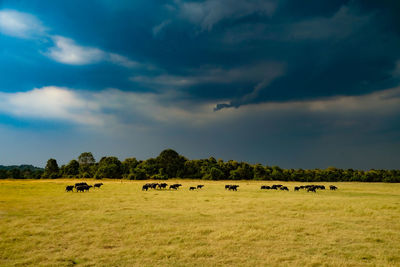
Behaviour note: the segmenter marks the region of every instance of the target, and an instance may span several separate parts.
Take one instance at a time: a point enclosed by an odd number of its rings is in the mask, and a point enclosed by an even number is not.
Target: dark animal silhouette
[[[198,190],[199,189],[201,189],[205,186],[203,185],[197,185]]]
[[[149,188],[148,184],[146,184],[142,186],[142,191],[146,190],[147,192]]]
[[[225,185],[225,191],[227,188],[228,190],[231,185]]]
[[[160,183],[162,184],[158,184],[158,188],[161,189],[165,189],[167,187],[167,183]]]
[[[95,183],[93,187],[96,188],[96,187],[99,188],[104,184],[102,183],[96,183],[96,185]]]
[[[299,191],[300,187],[296,187],[298,186],[294,187],[294,191]]]
[[[89,185],[85,182],[79,182],[81,183],[76,183],[75,185],[75,189],[77,186]]]
[[[330,190],[337,190],[338,188],[336,186],[332,185],[330,185]]]
[[[69,191],[73,192],[74,185],[73,187],[73,185],[69,185],[67,186],[66,187],[66,192],[70,192]]]
[[[190,187],[189,190],[195,190],[197,188],[195,187]]]
[[[315,187],[311,186],[313,187],[308,187],[307,190],[307,192],[312,192],[316,193],[316,187]]]
[[[236,191],[237,191],[237,187],[238,189],[239,185],[230,185],[229,188],[229,190]]]
[[[80,185],[76,187],[77,192],[80,192],[89,191],[89,189],[93,186],[89,185]]]
[[[170,185],[169,189],[173,189],[176,190],[180,187],[178,185],[174,184],[172,185]]]
[[[288,187],[284,186],[283,186],[279,188],[281,189],[279,190],[285,191],[289,191]]]

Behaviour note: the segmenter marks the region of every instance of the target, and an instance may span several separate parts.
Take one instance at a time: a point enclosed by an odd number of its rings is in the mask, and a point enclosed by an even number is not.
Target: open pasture
[[[303,184],[299,183],[279,182],[288,187],[290,191],[260,190],[260,185],[271,185],[278,182],[253,181],[225,181],[167,180],[168,184],[181,183],[182,187],[177,190],[154,190],[142,191],[142,186],[150,181],[123,181],[103,180],[104,185],[99,189],[90,189],[88,193],[65,192],[65,186],[84,181],[93,185],[97,180],[0,180],[0,266],[225,266],[400,266],[400,184],[364,183],[335,183],[339,191],[294,192],[292,188]],[[240,184],[237,192],[223,189],[225,184]],[[203,183],[204,189],[189,190],[189,186],[196,186]],[[316,183],[321,184],[329,187],[330,183]]]

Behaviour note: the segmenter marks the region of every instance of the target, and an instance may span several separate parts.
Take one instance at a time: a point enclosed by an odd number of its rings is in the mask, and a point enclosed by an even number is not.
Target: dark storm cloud
[[[127,1],[96,0],[82,1],[62,1],[2,0],[0,4],[0,92],[1,110],[0,127],[4,141],[16,132],[18,137],[2,144],[9,147],[29,134],[8,127],[27,123],[29,130],[36,133],[33,149],[40,146],[39,135],[47,136],[54,135],[49,126],[38,121],[45,120],[55,127],[60,124],[79,125],[68,133],[73,140],[66,151],[77,154],[83,143],[92,145],[83,147],[98,153],[130,156],[129,151],[137,151],[139,157],[153,156],[163,148],[172,146],[189,157],[207,157],[212,153],[217,157],[283,165],[287,167],[325,167],[336,164],[345,167],[393,167],[398,157],[394,149],[399,147],[399,130],[398,89],[400,78],[400,4],[396,1],[348,0],[312,1],[283,0]],[[64,136],[58,133],[48,150]],[[98,142],[107,144],[104,149],[97,147]],[[28,144],[24,142],[19,151],[23,151]],[[72,158],[65,154],[65,160]]]

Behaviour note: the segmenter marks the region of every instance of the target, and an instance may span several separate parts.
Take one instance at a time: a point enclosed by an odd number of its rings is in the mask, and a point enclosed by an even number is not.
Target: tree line
[[[380,170],[372,169],[368,171],[348,169],[342,169],[331,167],[324,169],[283,169],[277,166],[265,166],[261,164],[250,164],[246,162],[239,162],[232,160],[227,161],[217,160],[213,157],[206,159],[190,160],[171,149],[166,149],[160,153],[158,157],[145,160],[138,160],[135,158],[128,158],[121,162],[117,157],[103,157],[97,162],[91,152],[84,152],[76,159],[71,160],[69,163],[60,167],[55,159],[48,159],[45,169],[35,168],[35,167],[22,169],[18,168],[0,169],[0,179],[9,178],[21,179],[26,178],[48,178],[52,179],[61,178],[93,178],[100,179],[104,178],[137,180],[154,179],[163,180],[171,178],[185,178],[211,180],[277,180],[284,181],[317,182],[328,181],[326,182],[345,181],[376,182],[400,182],[400,170]]]

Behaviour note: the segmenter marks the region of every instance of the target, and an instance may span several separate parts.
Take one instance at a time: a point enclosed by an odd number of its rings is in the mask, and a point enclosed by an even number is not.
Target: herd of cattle
[[[142,186],[142,191],[148,191],[148,189],[167,189],[168,185],[169,184],[164,183],[148,183]],[[175,190],[179,189],[180,186],[182,186],[182,184],[172,184],[170,185],[169,185],[169,189],[173,189]],[[189,187],[189,190],[203,189],[204,185],[197,185],[196,187],[194,186]]]
[[[303,189],[307,191],[308,192],[313,192],[315,193],[317,189],[324,190],[326,189],[324,185],[306,185],[304,186],[296,186],[294,187],[294,191],[298,191],[301,189]],[[278,190],[289,191],[288,187],[279,184],[277,185],[268,186],[266,185],[262,185],[261,188],[263,190]],[[333,191],[338,189],[336,186],[332,185],[329,186],[330,190],[334,190]]]
[[[78,192],[82,192],[89,191],[90,188],[100,188],[104,183],[97,183],[93,185],[89,185],[85,182],[81,182],[74,185],[70,185],[66,186],[66,192],[73,192],[74,188]],[[148,183],[142,186],[142,191],[147,191],[150,189],[165,189],[170,188],[168,189],[178,190],[183,184],[171,184],[168,188],[168,183]],[[326,189],[324,185],[306,185],[304,186],[295,186],[294,191],[306,190],[308,192],[314,192],[314,193],[318,190],[324,190]],[[261,185],[261,190],[276,190],[289,191],[289,188],[280,184],[275,184],[271,186],[267,185]],[[239,185],[225,185],[225,190],[233,191],[237,191]],[[198,185],[196,186],[190,186],[189,189],[191,191],[199,189],[203,189],[204,185]],[[329,189],[334,191],[338,189],[336,186],[330,184]]]
[[[102,183],[97,183],[93,185],[89,185],[85,182],[80,182],[82,183],[77,183],[74,185],[70,185],[66,186],[66,192],[73,192],[74,188],[76,191],[77,192],[82,192],[89,191],[89,189],[93,187],[94,188],[99,188],[104,184]]]

